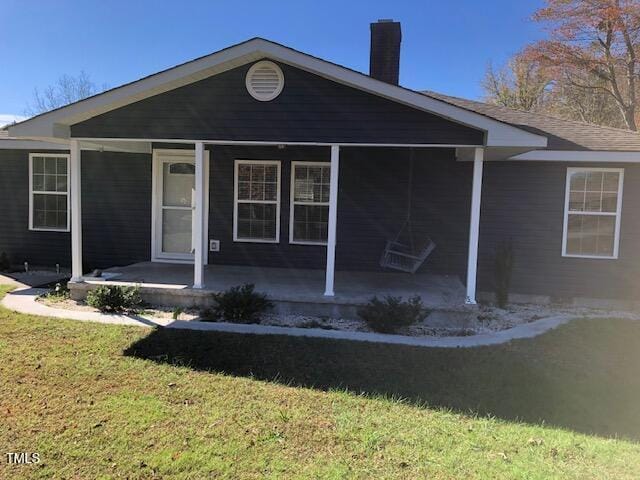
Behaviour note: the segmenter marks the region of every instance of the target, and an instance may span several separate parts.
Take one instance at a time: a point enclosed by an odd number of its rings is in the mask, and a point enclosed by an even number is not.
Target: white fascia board
[[[606,163],[640,163],[640,152],[608,151],[568,151],[546,150],[534,150],[507,158],[506,160],[525,161],[541,161],[564,162],[583,162]]]
[[[114,109],[202,79],[261,58],[268,58],[286,63],[326,78],[414,108],[419,109],[486,132],[486,146],[505,146],[543,148],[547,145],[546,137],[534,134],[476,113],[401,87],[386,83],[349,69],[262,39],[254,39],[246,42],[144,78],[89,98],[10,126],[10,136],[66,137],[63,126],[68,126]]]
[[[26,139],[9,139],[0,139],[0,150],[10,149],[23,150],[57,150],[68,151],[69,147],[68,143],[45,141]]]
[[[68,141],[64,141],[54,142],[35,139],[9,139],[0,139],[0,150],[28,150],[32,152],[47,150],[69,151],[70,147]],[[99,143],[82,141],[81,146],[82,150],[133,153],[145,153],[150,154],[152,150],[150,142],[120,142],[116,141]]]

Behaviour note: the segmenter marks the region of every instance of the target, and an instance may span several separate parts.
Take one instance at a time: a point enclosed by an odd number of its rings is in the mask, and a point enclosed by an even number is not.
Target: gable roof
[[[546,136],[548,140],[547,150],[570,151],[640,151],[640,134],[629,130],[600,126],[582,122],[563,119],[544,114],[523,111],[442,94],[431,91],[424,91],[423,94],[472,111],[534,133]]]
[[[427,96],[415,91],[383,82],[358,72],[261,38],[254,38],[247,41],[160,72],[21,122],[10,127],[10,135],[15,136],[37,138],[68,138],[70,125],[135,102],[197,81],[257,60],[268,58],[285,63],[336,82],[350,86],[414,108],[432,113],[461,124],[485,131],[485,142],[486,146],[537,148],[545,147],[547,142],[544,136],[514,126],[510,124],[436,98]]]

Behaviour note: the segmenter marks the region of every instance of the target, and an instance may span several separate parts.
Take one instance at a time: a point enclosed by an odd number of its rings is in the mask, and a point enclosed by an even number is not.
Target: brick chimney
[[[399,68],[401,36],[401,29],[400,22],[395,22],[390,19],[381,19],[370,25],[371,35],[370,60],[370,76],[374,78],[391,84],[398,85],[399,81]]]

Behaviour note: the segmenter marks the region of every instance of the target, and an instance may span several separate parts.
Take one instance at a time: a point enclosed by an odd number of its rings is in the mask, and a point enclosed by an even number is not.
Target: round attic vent
[[[282,71],[278,65],[270,61],[260,61],[251,66],[246,75],[246,87],[250,95],[257,100],[262,101],[269,101],[274,99],[282,92],[284,85],[284,76]]]

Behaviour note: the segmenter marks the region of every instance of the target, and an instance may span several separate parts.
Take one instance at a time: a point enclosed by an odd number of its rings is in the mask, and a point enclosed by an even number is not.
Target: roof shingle
[[[446,95],[431,91],[422,91],[424,95],[458,106],[525,130],[546,136],[548,140],[547,150],[582,150],[605,151],[640,151],[640,134],[627,130],[595,125],[576,121],[562,119],[544,114],[522,111],[476,101]]]

